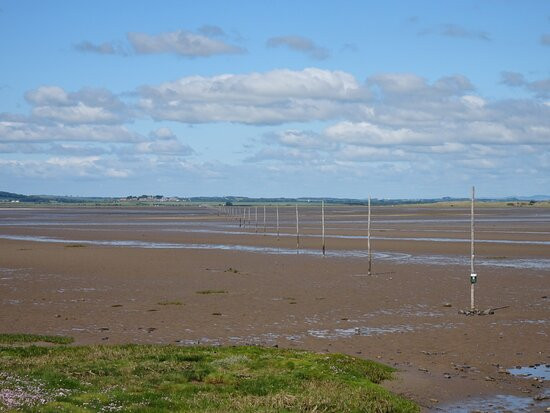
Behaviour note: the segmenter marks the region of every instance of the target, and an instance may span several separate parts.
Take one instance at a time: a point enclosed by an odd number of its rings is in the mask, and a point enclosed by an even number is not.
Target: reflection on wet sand
[[[38,236],[10,235],[2,234],[0,238],[14,240],[50,243],[73,244],[152,249],[186,249],[209,250],[227,250],[243,252],[286,255],[297,254],[323,257],[322,251],[311,249],[296,249],[242,245],[194,243],[176,243],[129,240],[100,240],[66,239]],[[467,265],[468,258],[459,256],[431,255],[420,255],[414,256],[410,254],[393,252],[376,252],[372,254],[376,260],[390,260],[395,263],[402,264],[447,265]],[[550,259],[540,258],[505,259],[481,259],[477,261],[477,265],[497,267],[524,268],[550,270]],[[367,252],[358,250],[333,250],[325,253],[327,257],[344,258],[367,258]]]

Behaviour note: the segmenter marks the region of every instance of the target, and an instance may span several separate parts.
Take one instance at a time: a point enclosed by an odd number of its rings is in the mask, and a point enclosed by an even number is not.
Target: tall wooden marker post
[[[263,216],[264,236],[266,235],[266,207],[264,204],[263,209]]]
[[[255,207],[255,230],[256,234],[258,230],[258,209],[256,205]]]
[[[371,275],[372,264],[371,243],[371,198],[369,195],[368,200],[368,216],[367,233],[367,237],[368,257],[368,275]]]
[[[321,216],[322,216],[321,222],[322,220],[322,253],[324,257],[325,255],[325,218],[324,199],[322,202],[322,212]]]
[[[470,271],[471,269],[470,278],[470,282],[471,286],[470,291],[470,308],[472,311],[475,310],[475,295],[474,297],[475,289],[475,285],[477,281],[477,275],[475,272],[475,240],[474,235],[475,223],[474,214],[475,192],[475,188],[476,187],[472,186],[471,209],[471,260]]]
[[[297,249],[297,253],[299,253],[300,242],[299,235],[299,218],[298,211],[298,207],[297,203],[295,207],[296,215],[296,235]]]
[[[277,235],[277,239],[278,241],[280,237],[279,224],[279,209],[277,204],[276,209],[276,219]]]

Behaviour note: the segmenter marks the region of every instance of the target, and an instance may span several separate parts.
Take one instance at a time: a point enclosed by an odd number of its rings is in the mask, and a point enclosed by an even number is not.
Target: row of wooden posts
[[[475,227],[474,211],[475,197],[475,187],[472,187],[471,200],[471,246],[470,269],[470,306],[471,310],[475,310],[475,285],[477,281],[477,275],[475,272],[475,237],[474,233]],[[239,227],[246,227],[247,217],[249,227],[251,224],[251,207],[223,206],[220,212],[228,216],[238,219]],[[371,199],[369,195],[368,202],[367,239],[368,271],[368,275],[372,274],[371,232]],[[325,209],[324,200],[321,203],[321,233],[322,243],[321,248],[323,257],[326,253],[325,234]],[[298,204],[295,205],[296,225],[296,249],[298,254],[300,247],[299,213]],[[279,208],[277,204],[276,209],[276,227],[277,239],[279,240],[280,236],[279,219]],[[263,234],[266,235],[267,226],[266,225],[266,206],[263,204]],[[258,232],[258,206],[255,207],[255,232]]]
[[[233,218],[238,221],[239,228],[246,228],[248,220],[248,227],[252,226],[251,211],[251,207],[223,206],[219,211],[220,213]],[[371,199],[369,196],[368,201],[367,239],[368,269],[368,275],[371,275],[372,265],[371,240]],[[326,256],[325,227],[325,204],[323,200],[321,203],[321,235],[322,243],[321,247],[322,255]],[[300,249],[300,238],[299,215],[298,203],[295,206],[296,232],[296,249],[298,254]],[[276,228],[277,240],[280,239],[279,212],[279,206],[276,204]],[[263,233],[265,236],[267,232],[266,211],[266,206],[263,204]],[[254,206],[254,222],[255,232],[258,233],[258,207]]]

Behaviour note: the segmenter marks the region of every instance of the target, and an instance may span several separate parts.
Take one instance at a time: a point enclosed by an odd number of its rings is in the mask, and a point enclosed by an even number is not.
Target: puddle
[[[176,343],[187,346],[192,345],[243,345],[258,344],[271,346],[276,344],[283,340],[302,343],[306,337],[310,337],[329,340],[335,340],[349,338],[356,336],[371,336],[387,334],[394,334],[405,333],[420,330],[447,328],[454,328],[458,324],[446,323],[432,324],[426,323],[417,326],[407,325],[401,325],[374,327],[361,327],[342,329],[343,328],[329,329],[310,329],[303,332],[298,332],[289,334],[270,332],[258,334],[246,335],[233,335],[218,338],[204,337],[189,339],[184,339],[176,340]]]
[[[490,397],[474,398],[450,404],[440,405],[431,410],[433,411],[455,413],[486,412],[490,413],[503,412],[541,412],[546,410],[550,405],[550,399],[539,401],[535,400],[535,398],[509,395],[498,395]],[[547,390],[539,395],[542,398],[550,396],[550,392]]]
[[[519,367],[508,369],[509,373],[513,375],[529,378],[538,378],[544,380],[550,380],[550,364],[541,364],[532,366],[524,367]]]
[[[389,334],[406,333],[421,330],[444,329],[454,328],[459,324],[451,323],[438,323],[434,324],[430,323],[425,323],[414,326],[412,325],[398,325],[375,327],[371,327],[365,326],[342,329],[307,330],[307,335],[317,338],[333,340],[343,338],[348,338],[354,336],[369,336]]]
[[[307,332],[311,337],[333,340],[332,339],[344,338],[354,336],[367,336],[410,332],[415,330],[414,326],[406,325],[400,325],[398,326],[374,327],[359,327],[344,329],[322,330],[308,330]]]
[[[322,251],[315,249],[297,249],[260,246],[221,244],[155,242],[131,240],[86,240],[64,239],[41,236],[7,235],[0,235],[0,238],[15,240],[67,244],[79,244],[135,248],[156,249],[192,249],[215,250],[227,250],[278,255],[305,255],[322,257]],[[399,264],[451,265],[458,265],[463,266],[469,264],[469,257],[463,256],[427,255],[412,256],[411,254],[395,252],[382,252],[378,251],[373,253],[374,260],[390,260]],[[477,265],[483,266],[521,268],[545,270],[550,270],[550,259],[544,258],[508,259],[494,260],[481,258],[477,260]],[[326,252],[326,257],[345,258],[367,258],[367,252],[363,250],[330,250]]]

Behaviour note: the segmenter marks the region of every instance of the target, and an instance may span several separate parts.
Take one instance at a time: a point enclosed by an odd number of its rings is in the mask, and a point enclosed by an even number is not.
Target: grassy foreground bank
[[[75,346],[55,345],[39,346],[27,344],[33,341],[62,343],[71,341],[46,336],[0,335],[0,411],[60,412],[111,411],[156,412],[166,411],[251,412],[413,412],[420,410],[414,403],[392,394],[377,384],[392,377],[392,368],[377,363],[339,354],[318,354],[310,352],[245,346],[239,347],[185,347],[169,345]]]

